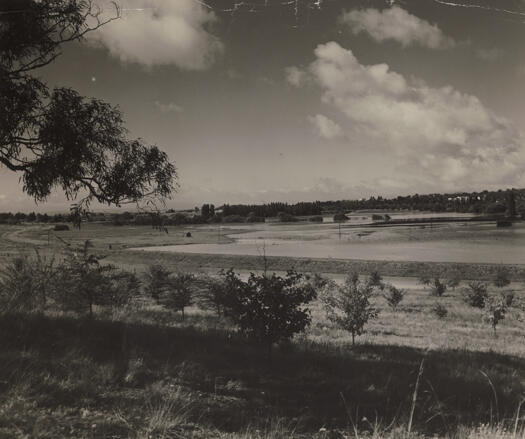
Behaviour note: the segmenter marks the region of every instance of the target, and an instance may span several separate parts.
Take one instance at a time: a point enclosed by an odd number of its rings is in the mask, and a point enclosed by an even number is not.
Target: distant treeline
[[[67,215],[61,214],[50,215],[46,214],[37,213],[33,212],[28,214],[19,212],[14,214],[10,212],[8,213],[0,213],[0,224],[17,224],[21,222],[34,222],[45,223],[72,222],[72,216],[68,214]]]
[[[274,202],[266,204],[243,205],[243,204],[232,205],[226,204],[222,207],[222,213],[224,216],[235,215],[246,217],[250,215],[254,216],[267,218],[276,217],[280,214],[283,213],[294,216],[321,215],[323,210],[322,202],[318,201],[313,202],[300,202],[295,204],[291,204],[280,202]]]
[[[510,190],[486,191],[469,193],[435,194],[399,196],[394,198],[373,197],[357,200],[301,202],[293,204],[278,202],[263,204],[247,204],[225,205],[216,208],[213,204],[205,204],[192,210],[180,211],[169,210],[165,213],[155,212],[91,213],[87,217],[87,222],[104,222],[116,225],[150,225],[154,227],[163,227],[173,225],[219,223],[263,222],[268,218],[283,222],[296,221],[304,217],[313,222],[322,221],[322,215],[342,215],[349,212],[363,210],[381,210],[386,211],[407,210],[441,212],[458,212],[493,215],[502,214],[510,216],[525,215],[525,189],[512,189]],[[28,214],[20,213],[0,213],[0,224],[16,224],[22,222],[57,223],[72,222],[72,216],[68,214],[57,214],[51,215],[32,212]]]
[[[295,204],[279,203],[273,203],[257,205],[223,205],[223,211],[224,215],[237,215],[246,216],[251,213],[265,218],[278,216],[281,211],[296,216],[331,214],[339,212],[349,212],[359,210],[408,210],[442,212],[485,213],[489,214],[504,213],[509,209],[515,212],[508,212],[514,215],[525,210],[525,189],[473,192],[469,193],[465,192],[446,194],[434,194],[398,196],[394,198],[372,197],[367,199],[328,201],[303,202]]]
[[[358,210],[371,210],[375,209],[388,210],[410,210],[440,212],[486,213],[490,214],[504,213],[510,208],[512,215],[525,210],[525,189],[514,189],[510,190],[486,191],[468,193],[464,192],[448,194],[434,194],[399,196],[394,198],[372,197],[367,199],[330,201],[320,203],[324,213],[335,212],[346,212]]]

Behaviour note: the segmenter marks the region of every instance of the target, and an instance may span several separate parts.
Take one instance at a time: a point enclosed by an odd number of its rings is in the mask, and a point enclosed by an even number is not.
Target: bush
[[[246,218],[246,222],[249,223],[264,223],[266,218],[258,216],[253,212],[250,212]]]
[[[66,231],[70,230],[68,225],[62,224],[56,224],[53,229],[55,231]]]
[[[299,220],[294,216],[288,213],[284,212],[279,212],[277,215],[277,217],[280,222],[295,222]]]
[[[63,309],[69,311],[73,311],[79,314],[87,314],[92,318],[94,305],[106,305],[112,287],[109,273],[115,269],[108,265],[104,266],[100,265],[98,258],[94,255],[87,253],[90,246],[89,241],[85,241],[83,248],[79,253],[71,253],[61,266],[53,283],[53,296],[57,305]]]
[[[436,303],[432,308],[432,312],[440,319],[441,319],[445,318],[448,314],[448,312],[447,308],[443,305],[439,303]]]
[[[387,293],[384,294],[384,298],[386,299],[388,305],[395,311],[400,302],[402,301],[406,292],[405,290],[396,288],[394,285],[388,285],[387,288]]]
[[[159,303],[161,296],[168,290],[169,286],[169,277],[171,272],[161,265],[157,264],[148,267],[145,277],[146,285],[145,290],[146,294],[152,298],[158,303]]]
[[[43,292],[41,279],[31,260],[25,257],[17,257],[7,264],[0,272],[0,313],[24,312],[41,311],[44,309],[46,298]]]
[[[502,296],[504,300],[504,302],[507,307],[511,307],[514,305],[515,299],[515,292],[513,291],[508,291],[504,293],[502,293]]]
[[[369,303],[375,287],[367,283],[361,283],[358,276],[354,274],[347,277],[343,286],[336,286],[332,295],[328,295],[324,297],[325,306],[327,310],[329,319],[343,329],[352,334],[352,345],[355,345],[355,337],[364,333],[364,328],[369,320],[377,317],[379,311]]]
[[[251,273],[247,281],[242,281],[232,269],[223,274],[226,293],[223,298],[222,306],[225,314],[234,322],[245,335],[266,344],[268,354],[270,358],[273,344],[279,341],[291,338],[295,334],[303,331],[311,320],[309,310],[303,307],[316,297],[316,292],[309,283],[305,282],[304,276],[292,270],[287,272],[285,277],[278,276],[274,273],[270,276]]]
[[[507,269],[505,268],[499,268],[495,276],[494,281],[493,281],[495,286],[499,288],[502,288],[510,284],[510,275]]]
[[[194,284],[196,291],[195,295],[198,303],[201,308],[207,310],[212,310],[216,312],[218,318],[222,317],[223,311],[223,304],[225,303],[226,287],[224,280],[207,276],[202,276],[195,279]]]
[[[378,271],[374,271],[370,273],[368,280],[368,284],[375,288],[379,288],[380,290],[384,290],[385,286],[382,277]]]
[[[184,320],[184,310],[193,303],[193,298],[192,285],[194,281],[194,274],[178,273],[177,274],[168,278],[167,288],[161,294],[160,301],[166,308],[181,312],[182,320]]]
[[[421,284],[425,286],[426,286],[430,285],[431,281],[431,277],[430,276],[426,274],[423,274],[419,277],[418,282]]]
[[[465,302],[469,304],[470,306],[482,309],[485,305],[488,295],[488,288],[486,283],[474,281],[469,283],[467,287],[464,290],[463,294]]]
[[[448,274],[447,276],[446,283],[447,287],[452,289],[453,290],[454,290],[459,286],[462,279],[461,278],[461,274],[457,271],[452,271],[454,272]]]
[[[310,223],[311,222],[315,222],[322,223],[323,221],[323,217],[321,216],[313,216],[309,218]]]
[[[344,222],[349,220],[349,216],[348,218],[344,213],[340,212],[341,213],[336,213],[333,218],[333,221],[336,222]]]
[[[441,297],[446,292],[447,288],[447,286],[445,282],[440,280],[438,277],[435,277],[431,283],[431,295]]]
[[[140,295],[140,288],[141,282],[135,274],[124,270],[115,270],[109,273],[109,280],[110,288],[101,298],[101,304],[112,307],[116,309],[129,305],[133,299]]]
[[[501,321],[505,319],[507,308],[504,299],[501,297],[490,297],[487,301],[486,308],[487,312],[486,317],[486,321],[491,324],[495,336],[497,326]]]

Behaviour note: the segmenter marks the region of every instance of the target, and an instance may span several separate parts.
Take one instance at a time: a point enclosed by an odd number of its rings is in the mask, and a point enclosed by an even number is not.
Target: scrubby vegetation
[[[514,438],[524,434],[520,406],[525,390],[522,372],[525,368],[524,352],[512,353],[524,331],[520,291],[511,306],[504,304],[502,292],[496,287],[488,296],[503,299],[480,310],[463,301],[463,292],[441,296],[437,304],[448,312],[446,319],[429,318],[435,298],[418,290],[403,290],[385,282],[379,272],[364,275],[352,274],[342,286],[321,275],[254,273],[245,278],[230,270],[216,275],[178,272],[169,266],[152,265],[143,273],[135,273],[104,265],[87,244],[58,258],[28,257],[15,259],[1,270],[0,297],[3,312],[0,321],[0,437],[229,438],[403,438],[444,437],[457,439]],[[510,349],[496,354],[490,342],[491,327],[497,328],[499,349]],[[444,344],[432,347],[432,337],[439,337]],[[469,350],[457,348],[473,337]]]

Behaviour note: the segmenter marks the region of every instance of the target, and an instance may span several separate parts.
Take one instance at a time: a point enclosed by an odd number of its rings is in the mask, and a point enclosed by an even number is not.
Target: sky
[[[525,186],[525,1],[521,0],[358,0],[258,0],[242,2],[229,0],[119,0],[123,16],[90,34],[84,42],[66,45],[58,60],[38,73],[51,85],[72,87],[84,95],[105,100],[121,108],[130,137],[138,137],[165,150],[178,169],[180,189],[166,205],[175,208],[188,208],[206,203],[258,203],[274,201],[308,201],[424,193],[470,191]],[[18,175],[0,168],[0,211],[62,211],[70,205],[58,190],[46,203],[37,204],[22,192]],[[98,0],[106,15],[113,13],[108,2]]]

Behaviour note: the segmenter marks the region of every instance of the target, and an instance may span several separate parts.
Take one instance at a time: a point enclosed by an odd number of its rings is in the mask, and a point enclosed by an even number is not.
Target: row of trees
[[[89,253],[90,244],[87,240],[82,248],[69,250],[64,259],[60,261],[44,258],[37,253],[36,258],[22,257],[17,257],[5,266],[0,273],[0,313],[33,312],[41,312],[50,306],[66,311],[72,311],[78,314],[93,316],[94,306],[120,308],[130,303],[132,299],[140,294],[140,281],[134,273],[117,269],[113,266],[101,264],[98,257]]]
[[[263,204],[246,205],[242,204],[234,205],[225,204],[222,208],[223,214],[224,216],[237,215],[244,217],[251,215],[264,218],[275,217],[282,213],[294,216],[319,215],[322,213],[322,203],[318,201],[313,202],[301,202],[293,204],[278,202]]]
[[[504,268],[500,268],[495,274],[492,280],[493,285],[499,289],[498,293],[489,294],[489,282],[474,281],[468,282],[462,289],[462,296],[464,301],[470,306],[484,310],[484,317],[487,322],[491,324],[495,335],[496,334],[497,326],[505,317],[510,308],[516,305],[514,290],[506,291],[502,289],[511,283],[509,271]],[[460,284],[461,280],[458,273],[451,273],[447,278],[441,278],[437,276],[432,277],[427,275],[420,276],[419,282],[430,289],[430,294],[437,297],[443,297],[448,289],[455,290]],[[436,303],[433,310],[438,317],[443,318],[448,314],[448,310],[440,303]]]
[[[342,285],[318,275],[308,276],[290,270],[283,276],[251,273],[245,281],[231,269],[215,277],[173,272],[160,265],[151,265],[142,280],[133,273],[100,263],[99,258],[89,252],[89,240],[83,247],[72,251],[59,264],[52,259],[47,261],[38,255],[33,259],[20,257],[13,260],[0,273],[0,310],[5,313],[42,311],[50,306],[92,317],[95,306],[116,309],[121,309],[144,295],[167,309],[180,312],[183,321],[186,308],[193,305],[215,312],[218,318],[226,318],[237,327],[240,333],[263,344],[270,356],[274,344],[305,330],[311,321],[309,303],[319,297],[331,322],[350,333],[354,344],[355,338],[363,333],[368,322],[378,317],[377,297],[382,297],[388,306],[395,312],[407,292],[384,282],[377,271],[365,278],[350,273]],[[464,299],[469,305],[485,310],[486,321],[490,323],[495,332],[498,324],[505,316],[514,299],[512,294],[489,295],[487,283],[471,282],[463,290]],[[449,287],[456,288],[460,282],[452,276],[448,279],[422,277],[421,282],[429,286],[432,295],[442,297]],[[446,317],[447,311],[443,304],[437,302],[433,312],[440,318]],[[496,276],[494,283],[501,288],[510,282],[501,272]]]
[[[264,217],[274,217],[283,212],[293,215],[318,215],[331,212],[346,212],[358,210],[378,209],[387,210],[413,210],[443,212],[465,212],[494,214],[499,213],[507,213],[512,216],[525,210],[525,205],[523,201],[525,197],[525,189],[511,189],[506,191],[500,190],[496,191],[468,192],[445,194],[418,194],[388,198],[380,196],[357,200],[319,201],[293,204],[281,203],[272,203],[256,205],[223,205],[223,211],[225,215],[239,215],[245,217],[252,212],[257,216]]]

